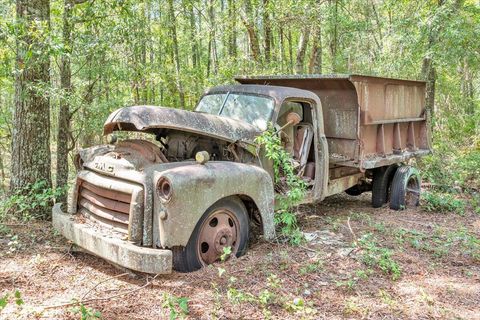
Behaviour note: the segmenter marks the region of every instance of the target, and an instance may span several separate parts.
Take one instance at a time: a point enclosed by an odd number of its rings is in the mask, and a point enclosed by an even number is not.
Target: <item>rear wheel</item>
[[[383,205],[388,201],[390,190],[391,182],[398,168],[398,164],[391,164],[393,165],[377,168],[373,170],[372,193],[372,206],[375,208],[381,207]]]
[[[402,209],[414,207],[419,205],[420,196],[421,188],[421,181],[419,172],[414,168],[410,166],[401,166],[396,172],[392,182],[392,187],[390,204],[390,208],[394,210],[402,210]]]
[[[249,227],[247,210],[241,200],[236,197],[229,197],[219,201],[207,210],[197,224],[185,248],[175,248],[173,253],[174,255],[174,269],[183,272],[189,272],[197,270],[204,266],[208,265],[220,260],[225,248],[231,247],[231,255],[240,256],[246,252],[249,234]]]

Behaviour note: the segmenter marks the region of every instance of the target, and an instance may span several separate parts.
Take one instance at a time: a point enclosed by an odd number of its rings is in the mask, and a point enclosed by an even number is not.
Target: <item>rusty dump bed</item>
[[[321,100],[324,120],[324,128],[328,143],[330,156],[330,164],[354,167],[362,169],[369,169],[407,160],[412,157],[428,154],[431,150],[430,139],[425,108],[425,82],[356,75],[301,75],[297,76],[272,76],[240,77],[235,79],[242,84],[260,84],[293,87],[311,91],[318,95]]]

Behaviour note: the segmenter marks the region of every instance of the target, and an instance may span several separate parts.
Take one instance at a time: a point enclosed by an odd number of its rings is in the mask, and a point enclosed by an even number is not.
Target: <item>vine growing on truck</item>
[[[304,197],[306,192],[306,185],[304,181],[296,175],[292,157],[283,147],[278,133],[271,124],[268,129],[255,139],[258,144],[263,147],[267,158],[273,161],[274,177],[275,190],[277,191],[276,198],[275,224],[280,227],[282,235],[286,236],[292,244],[298,244],[303,240],[303,236],[298,226],[296,216],[294,211]]]

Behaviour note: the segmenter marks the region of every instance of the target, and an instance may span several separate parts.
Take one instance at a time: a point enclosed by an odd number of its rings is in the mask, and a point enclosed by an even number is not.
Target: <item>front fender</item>
[[[268,239],[274,238],[274,194],[273,183],[268,173],[261,168],[252,165],[230,162],[208,162],[203,165],[195,163],[191,165],[173,168],[154,174],[154,185],[163,176],[171,182],[172,197],[166,202],[161,200],[155,191],[154,229],[159,230],[160,247],[186,246],[191,235],[197,223],[207,209],[220,199],[234,195],[244,195],[250,197],[255,203],[262,217],[264,237]],[[159,213],[162,210],[166,210],[167,216],[164,220]]]

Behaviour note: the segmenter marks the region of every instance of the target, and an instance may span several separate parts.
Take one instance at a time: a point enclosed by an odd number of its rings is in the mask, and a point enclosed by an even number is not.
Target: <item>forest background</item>
[[[103,142],[102,125],[109,113],[124,105],[147,104],[192,109],[204,90],[213,85],[232,83],[235,75],[356,73],[427,81],[426,104],[431,116],[435,152],[420,163],[425,181],[454,197],[466,193],[478,198],[480,169],[480,0],[316,0],[141,0],[46,0],[24,1],[0,0],[0,197],[3,209],[25,202],[25,197],[11,199],[7,194],[28,194],[30,204],[19,215],[24,218],[37,207],[47,206],[52,197],[59,198],[74,170],[71,164],[75,150]]]

